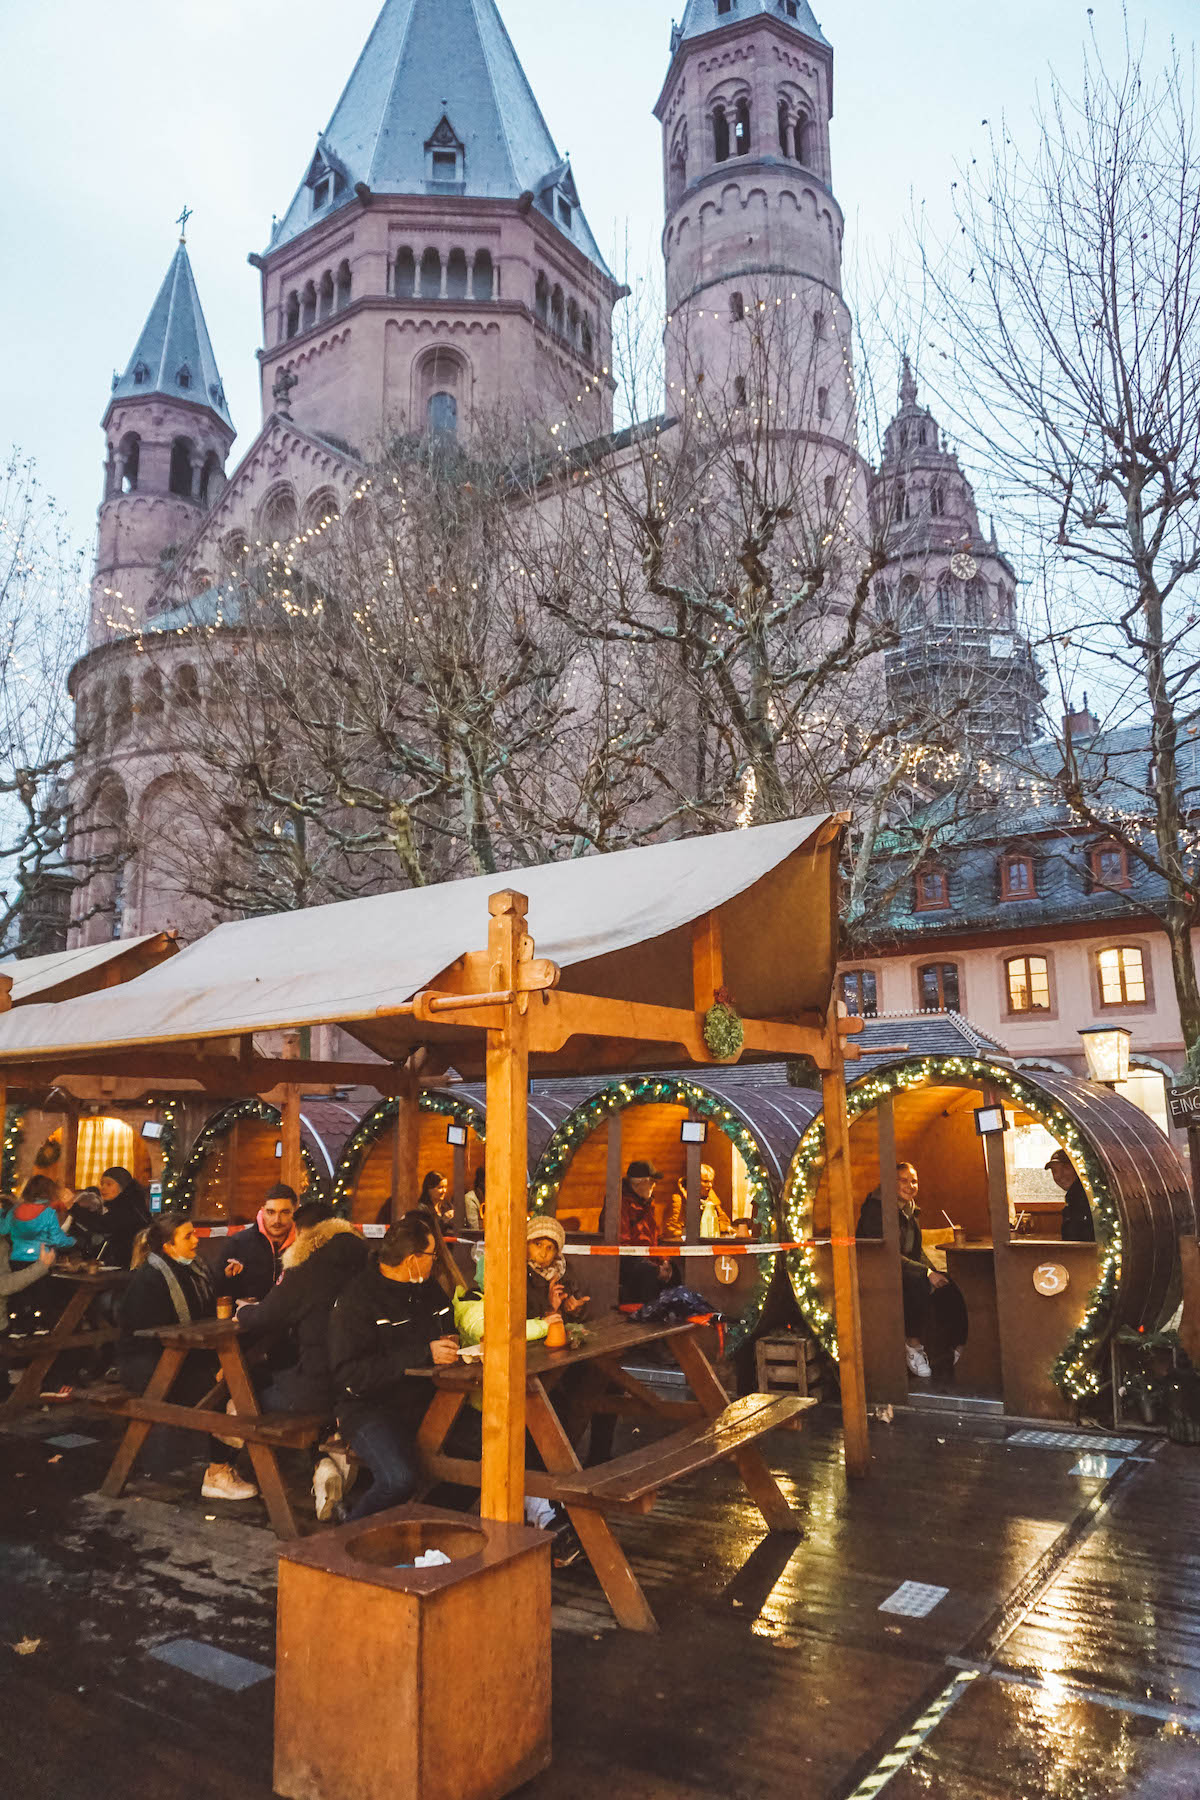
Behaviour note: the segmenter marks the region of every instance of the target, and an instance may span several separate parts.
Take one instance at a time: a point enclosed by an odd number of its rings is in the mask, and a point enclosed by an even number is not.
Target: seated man
[[[622,1186],[620,1222],[620,1244],[625,1245],[655,1245],[658,1235],[657,1224],[653,1208],[653,1196],[660,1174],[649,1162],[636,1160],[628,1165]],[[670,1259],[621,1257],[620,1261],[619,1303],[625,1305],[650,1303],[665,1288],[682,1284],[682,1273],[677,1262]]]
[[[449,1365],[457,1361],[459,1342],[454,1328],[452,1304],[432,1277],[436,1252],[434,1234],[424,1218],[410,1214],[390,1228],[375,1259],[343,1288],[331,1316],[329,1345],[339,1424],[344,1438],[372,1475],[372,1484],[346,1517],[363,1518],[409,1499],[421,1482],[415,1435],[433,1394],[428,1382],[410,1377],[408,1371],[430,1364]]]
[[[1096,1236],[1094,1219],[1087,1194],[1066,1151],[1060,1147],[1056,1149],[1046,1166],[1057,1186],[1066,1194],[1061,1220],[1061,1236],[1064,1241],[1094,1242]]]
[[[227,1240],[223,1255],[216,1267],[216,1290],[237,1300],[262,1301],[282,1274],[284,1252],[294,1243],[296,1234],[294,1216],[298,1198],[290,1186],[278,1184],[270,1189],[254,1222]]]
[[[940,1380],[949,1377],[968,1338],[967,1310],[961,1291],[947,1276],[936,1271],[925,1254],[917,1200],[919,1185],[917,1172],[910,1162],[897,1163],[900,1250],[907,1368],[918,1379],[931,1379],[936,1364]],[[861,1239],[883,1238],[882,1190],[877,1188],[865,1199],[858,1219],[856,1235]]]
[[[283,1353],[273,1359],[287,1365],[269,1369],[259,1397],[264,1410],[317,1414],[333,1421],[337,1401],[329,1359],[329,1328],[333,1308],[344,1287],[369,1263],[369,1249],[352,1223],[334,1217],[328,1204],[308,1201],[295,1210],[296,1240],[283,1256],[283,1275],[262,1302],[244,1307],[239,1314],[239,1330],[249,1347],[265,1342]],[[315,1464],[313,1487],[318,1520],[329,1519],[343,1494],[346,1475],[344,1460],[325,1454]]]

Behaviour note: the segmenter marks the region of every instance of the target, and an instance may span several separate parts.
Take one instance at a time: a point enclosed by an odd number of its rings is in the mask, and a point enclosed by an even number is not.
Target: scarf
[[[194,1322],[195,1317],[171,1259],[157,1253],[152,1253],[146,1258],[147,1266],[154,1267],[164,1281],[179,1324],[184,1325]],[[197,1258],[191,1264],[181,1265],[188,1268],[192,1281],[195,1300],[202,1316],[205,1303],[211,1293],[211,1285],[206,1268]]]

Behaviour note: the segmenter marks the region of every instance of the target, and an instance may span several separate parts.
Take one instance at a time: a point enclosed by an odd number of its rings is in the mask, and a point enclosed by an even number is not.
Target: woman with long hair
[[[147,1192],[129,1170],[121,1166],[115,1166],[106,1170],[100,1178],[99,1189],[103,1206],[104,1258],[111,1265],[126,1268],[130,1267],[134,1240],[151,1223]]]

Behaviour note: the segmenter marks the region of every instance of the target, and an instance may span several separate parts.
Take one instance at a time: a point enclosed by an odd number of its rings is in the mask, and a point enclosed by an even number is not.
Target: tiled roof
[[[125,372],[113,379],[113,399],[159,394],[208,408],[234,429],[185,244],[180,243]]]
[[[515,200],[530,192],[558,230],[606,274],[610,274],[580,207],[573,205],[569,227],[559,218],[554,193],[575,194],[570,169],[558,151],[493,0],[387,0],[316,151],[342,183],[325,212],[352,201],[360,182],[376,194],[423,194],[440,191],[429,180],[428,146],[439,131],[463,150],[463,181],[445,191],[449,202],[457,195]],[[272,235],[272,251],[295,238],[324,213],[315,212],[308,176]]]
[[[794,0],[794,9],[789,7],[788,0],[733,0],[727,13],[718,12],[718,0],[689,0],[675,43],[702,35],[758,15],[767,15],[786,25],[791,25],[802,35],[824,45],[828,44],[807,0]]]

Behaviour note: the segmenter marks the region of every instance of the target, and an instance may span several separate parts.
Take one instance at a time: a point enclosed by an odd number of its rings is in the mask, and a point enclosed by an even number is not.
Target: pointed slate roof
[[[113,399],[159,394],[208,408],[234,430],[185,243],[181,240],[125,372],[113,378]]]
[[[581,209],[573,204],[571,224],[564,227],[554,208],[554,186],[565,193],[564,164],[493,0],[387,0],[318,147],[305,180],[271,238],[271,251],[294,239],[319,217],[354,198],[355,185],[364,183],[374,194],[424,194],[428,192],[514,200],[532,191],[558,229],[605,273],[609,272]],[[428,147],[434,141],[463,146],[463,181],[442,191],[429,182]],[[314,211],[312,182],[324,164],[343,179],[331,181],[328,206]]]
[[[830,48],[807,0],[794,0],[794,14],[789,5],[789,0],[732,0],[731,10],[726,14],[718,14],[717,0],[688,0],[682,23],[676,30],[672,45],[673,51],[686,39],[698,37],[759,15],[768,15],[786,25],[792,25],[800,34]]]

